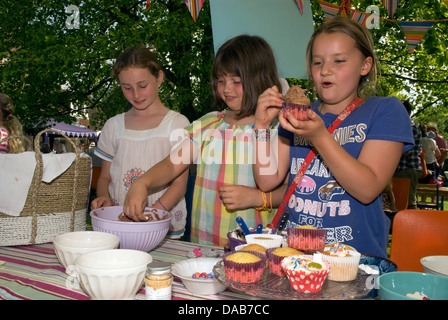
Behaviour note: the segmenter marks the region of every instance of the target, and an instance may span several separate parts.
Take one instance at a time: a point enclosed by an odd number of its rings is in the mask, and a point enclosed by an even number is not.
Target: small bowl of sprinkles
[[[171,271],[174,276],[180,278],[184,286],[192,293],[206,295],[211,295],[223,292],[228,287],[216,279],[213,273],[213,268],[218,262],[222,261],[222,258],[216,258],[200,257],[180,261],[173,264]]]

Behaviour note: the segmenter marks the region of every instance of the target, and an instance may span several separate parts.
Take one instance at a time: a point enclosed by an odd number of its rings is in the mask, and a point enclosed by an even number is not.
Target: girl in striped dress
[[[187,169],[192,162],[198,166],[193,197],[191,224],[191,241],[203,244],[223,246],[227,243],[227,232],[238,227],[235,219],[240,215],[250,227],[269,224],[275,212],[272,208],[281,201],[285,188],[281,187],[271,193],[263,193],[257,188],[252,171],[254,156],[253,125],[258,96],[266,89],[275,85],[281,90],[281,86],[273,53],[267,42],[260,37],[243,35],[229,40],[221,46],[216,55],[212,71],[212,89],[216,106],[220,111],[211,112],[195,121],[182,132],[185,139],[171,155],[148,171],[132,186],[127,195],[124,206],[124,213],[134,220],[144,220],[142,215],[148,190],[170,181]]]

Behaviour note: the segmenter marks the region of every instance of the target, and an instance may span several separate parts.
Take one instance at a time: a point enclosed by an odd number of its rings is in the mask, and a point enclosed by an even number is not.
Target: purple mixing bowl
[[[168,218],[160,221],[136,222],[131,222],[119,221],[119,215],[123,213],[123,206],[112,206],[95,209],[90,212],[93,230],[110,233],[119,237],[120,241],[120,249],[133,249],[148,252],[155,248],[164,239],[168,232],[170,226],[170,222],[172,217],[171,213],[153,208],[146,208],[145,211],[148,210],[160,218],[164,216],[168,215]]]

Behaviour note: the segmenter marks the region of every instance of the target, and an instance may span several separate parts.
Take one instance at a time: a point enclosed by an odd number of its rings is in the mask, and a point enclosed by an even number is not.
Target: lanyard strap
[[[280,218],[282,215],[290,198],[297,186],[300,182],[307,169],[318,152],[314,146],[305,159],[295,177],[287,191],[272,221],[268,226],[270,228],[277,228]],[[327,129],[331,135],[341,123],[345,119],[347,118],[350,113],[363,103],[363,101],[361,98],[357,98],[348,106],[338,116],[331,124]]]

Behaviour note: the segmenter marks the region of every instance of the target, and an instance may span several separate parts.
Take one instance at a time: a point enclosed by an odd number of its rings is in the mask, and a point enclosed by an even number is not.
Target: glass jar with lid
[[[145,294],[146,300],[171,300],[172,288],[172,281],[173,277],[171,274],[171,264],[164,262],[153,262],[147,265],[147,271],[145,277]]]

